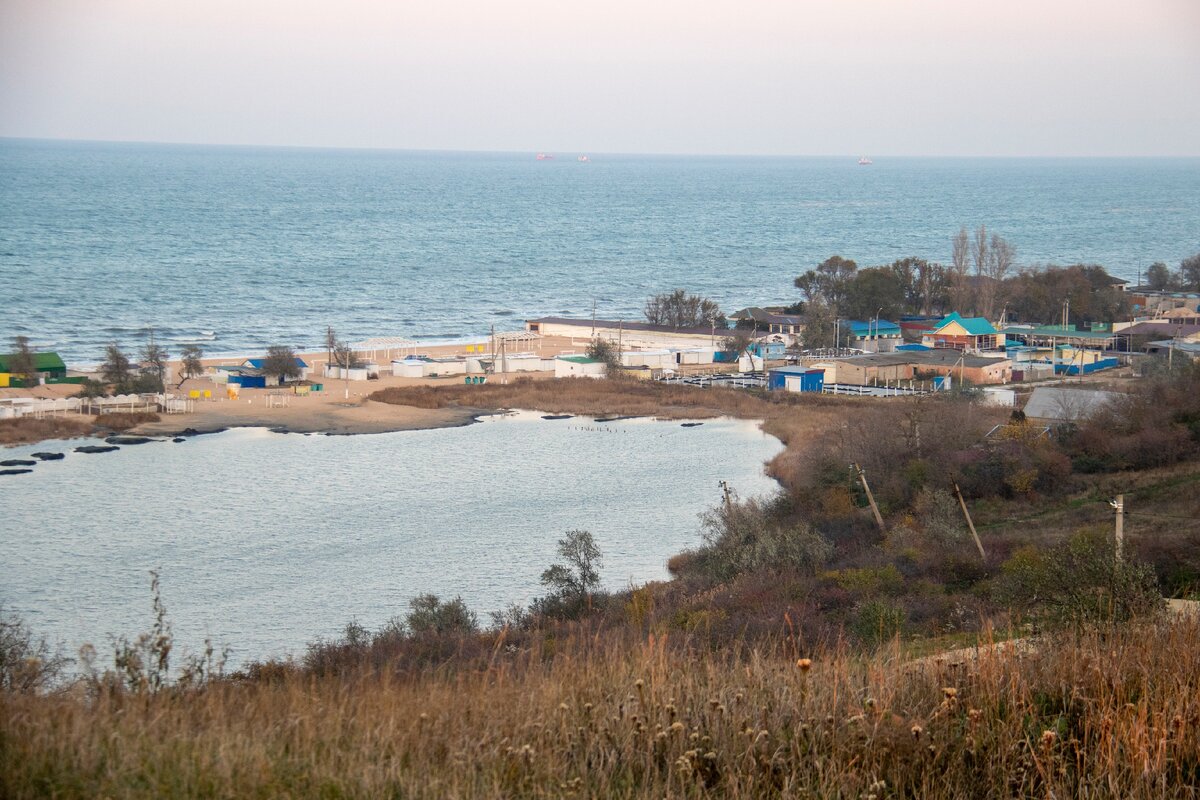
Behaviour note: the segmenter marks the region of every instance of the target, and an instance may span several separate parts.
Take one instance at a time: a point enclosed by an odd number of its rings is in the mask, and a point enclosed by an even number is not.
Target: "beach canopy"
[[[415,350],[419,345],[417,341],[402,337],[376,337],[349,344],[352,351],[359,353],[370,353],[373,360],[381,350],[387,359],[392,357],[393,351],[398,350],[405,355]]]

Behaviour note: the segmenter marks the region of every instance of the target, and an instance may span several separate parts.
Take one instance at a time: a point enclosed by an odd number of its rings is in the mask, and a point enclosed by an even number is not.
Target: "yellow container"
[[[4,373],[0,372],[0,388],[6,388],[10,386],[10,373]]]

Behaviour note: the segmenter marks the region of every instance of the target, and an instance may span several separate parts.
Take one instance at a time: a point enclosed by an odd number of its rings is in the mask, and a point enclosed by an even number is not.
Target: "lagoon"
[[[95,456],[69,452],[78,442],[49,442],[5,450],[5,459],[48,450],[69,451],[64,461],[39,463],[31,474],[0,477],[0,502],[7,511],[0,540],[6,554],[0,569],[0,605],[70,651],[91,642],[105,659],[111,636],[133,636],[151,626],[149,571],[157,568],[178,645],[196,653],[207,636],[232,649],[231,662],[300,653],[316,637],[336,636],[351,619],[371,629],[404,611],[416,594],[460,595],[482,617],[511,603],[526,603],[539,593],[538,576],[555,559],[555,543],[569,528],[589,529],[604,553],[603,580],[609,590],[667,577],[666,559],[700,542],[698,514],[721,499],[718,481],[727,480],[741,496],[768,493],[776,486],[762,468],[783,446],[752,422],[719,418],[695,427],[644,419],[601,422],[579,417],[547,421],[535,412],[517,412],[461,428],[355,436],[279,434],[262,429],[237,429],[176,442],[155,442]]]

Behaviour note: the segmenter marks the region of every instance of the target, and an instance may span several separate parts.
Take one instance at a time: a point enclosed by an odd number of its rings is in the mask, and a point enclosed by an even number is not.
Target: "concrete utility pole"
[[[984,549],[966,505],[958,484],[954,483],[954,489],[970,531],[981,557],[986,561],[986,555]]]
[[[887,531],[882,517],[869,486],[864,471],[856,462],[853,466],[864,488],[865,492],[876,522],[882,533],[886,535]]]
[[[1123,527],[1124,507],[1123,494],[1118,494],[1110,504],[1115,510],[1115,557],[1118,562],[1123,561],[1123,546],[1124,542]]]

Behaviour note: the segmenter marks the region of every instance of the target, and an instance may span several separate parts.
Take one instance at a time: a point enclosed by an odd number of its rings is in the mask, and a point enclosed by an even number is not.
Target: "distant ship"
[[[582,154],[578,156],[577,161],[581,163],[590,163],[590,158],[586,155]]]
[[[858,165],[872,165],[873,161],[869,158],[863,155],[858,161]]]
[[[536,160],[542,161],[547,160],[554,160],[555,156],[552,154],[543,153],[539,152],[536,156]]]

